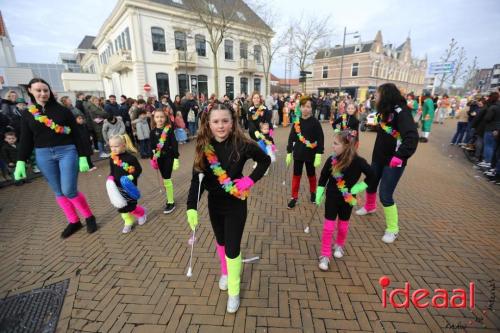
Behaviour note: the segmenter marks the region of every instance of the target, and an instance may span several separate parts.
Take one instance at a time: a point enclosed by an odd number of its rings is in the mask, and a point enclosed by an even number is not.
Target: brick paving
[[[200,226],[195,251],[193,276],[190,280],[185,275],[189,257],[189,229],[185,220],[185,201],[190,179],[194,144],[181,145],[181,168],[174,176],[177,209],[170,215],[162,215],[164,200],[157,174],[143,161],[144,172],[139,182],[149,214],[148,223],[123,236],[119,216],[109,203],[104,184],[108,169],[107,162],[98,162],[98,171],[81,175],[79,181],[80,190],[87,194],[100,226],[98,233],[89,235],[82,231],[67,240],[60,240],[59,235],[64,226],[64,219],[46,183],[39,179],[25,186],[0,188],[0,298],[69,278],[70,284],[58,325],[58,332],[362,332],[440,332],[465,331],[497,332],[500,328],[499,303],[489,280],[500,283],[499,206],[500,188],[478,178],[459,148],[447,146],[456,124],[450,121],[446,126],[435,126],[430,143],[421,145],[409,165],[395,195],[399,205],[401,234],[394,245],[386,245],[380,241],[385,224],[381,210],[363,219],[353,216],[344,259],[332,261],[330,272],[320,272],[317,266],[320,244],[322,207],[314,217],[314,205],[307,201],[308,184],[303,177],[300,204],[292,211],[285,209],[290,193],[289,185],[290,171],[284,165],[285,147],[288,129],[277,129],[278,162],[272,166],[271,173],[256,185],[249,200],[249,213],[242,246],[244,257],[261,256],[258,262],[244,265],[242,280],[242,305],[235,315],[226,314],[226,293],[218,290],[219,269],[204,196],[200,204]],[[408,280],[413,288],[443,289],[466,288],[471,280],[476,284],[476,308],[472,310],[442,309],[395,309],[381,306],[381,288],[377,280],[385,274],[392,279],[391,288],[400,287]],[[360,154],[370,160],[375,133],[362,133]],[[328,146],[332,141],[330,128],[324,123]],[[302,228],[311,220],[311,234],[305,234]]]

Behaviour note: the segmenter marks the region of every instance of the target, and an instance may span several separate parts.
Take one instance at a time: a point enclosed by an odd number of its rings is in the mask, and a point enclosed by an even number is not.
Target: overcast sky
[[[349,31],[359,30],[363,41],[373,40],[378,29],[382,31],[384,43],[402,44],[409,33],[412,40],[413,56],[422,57],[427,54],[429,62],[438,61],[450,40],[453,36],[466,49],[469,60],[477,55],[480,68],[489,67],[500,62],[500,0],[420,0],[411,4],[405,1],[393,0],[306,0],[272,0],[272,5],[279,9],[276,30],[284,29],[293,18],[330,14],[334,35],[332,39],[334,44],[341,44],[342,40],[343,27],[347,26]],[[11,39],[15,47],[17,62],[43,62],[56,63],[59,52],[72,52],[85,35],[95,35],[116,4],[117,0],[50,0],[43,2],[31,0],[0,0],[0,8]],[[278,76],[284,76],[284,61],[278,58],[271,71]]]

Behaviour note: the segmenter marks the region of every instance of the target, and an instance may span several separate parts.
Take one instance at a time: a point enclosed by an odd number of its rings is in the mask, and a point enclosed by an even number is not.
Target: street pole
[[[189,86],[188,72],[187,61],[187,45],[185,47],[185,65],[185,72],[186,86],[186,90],[185,94],[190,91]],[[187,40],[186,43],[187,44]]]
[[[344,55],[345,44],[346,32],[346,27],[344,27],[343,40],[342,49],[341,62],[340,69],[339,88],[339,98],[341,93],[342,87],[343,69]]]

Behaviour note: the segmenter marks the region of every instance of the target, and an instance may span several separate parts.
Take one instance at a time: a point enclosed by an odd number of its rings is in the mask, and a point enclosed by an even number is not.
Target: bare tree
[[[221,0],[217,1],[195,0],[185,2],[187,6],[199,19],[208,32],[209,37],[207,41],[210,47],[212,54],[214,73],[214,91],[217,97],[219,97],[219,77],[218,54],[219,48],[227,34],[229,30],[235,23],[236,12],[244,5],[240,0],[227,1]]]
[[[459,79],[461,79],[464,74],[464,66],[467,59],[466,54],[464,47],[461,47],[458,51],[457,58],[456,56],[454,70],[451,76],[451,79],[450,84],[451,88],[455,88],[455,85]]]
[[[327,16],[321,19],[315,16],[308,18],[304,23],[302,18],[297,22],[293,22],[290,26],[293,32],[292,45],[290,45],[293,57],[300,71],[304,71],[309,63],[320,48],[324,47],[328,42],[328,40],[332,33],[330,26],[330,16]],[[304,83],[303,85],[303,91],[304,89]]]
[[[478,67],[477,56],[475,56],[472,62],[467,68],[463,76],[464,83],[464,87],[466,91],[469,91],[475,88],[475,82],[478,72]]]
[[[453,38],[452,38],[449,45],[441,59],[442,62],[452,62],[455,57],[456,53],[458,49],[458,42]],[[442,91],[443,84],[449,80],[453,74],[454,73],[442,73],[440,79],[440,84],[438,88],[438,91]]]

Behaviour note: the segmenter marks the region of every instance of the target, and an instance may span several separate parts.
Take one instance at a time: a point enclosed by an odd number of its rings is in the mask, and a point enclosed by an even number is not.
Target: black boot
[[[66,228],[65,228],[61,234],[61,238],[67,238],[82,228],[83,226],[79,220],[77,223],[69,223]]]
[[[97,226],[96,221],[94,216],[93,215],[87,218],[86,219],[86,227],[87,231],[89,234],[94,232],[97,230]]]
[[[316,194],[317,193],[313,192],[309,194],[311,195],[310,197],[310,201],[313,203],[315,203],[316,198]]]

